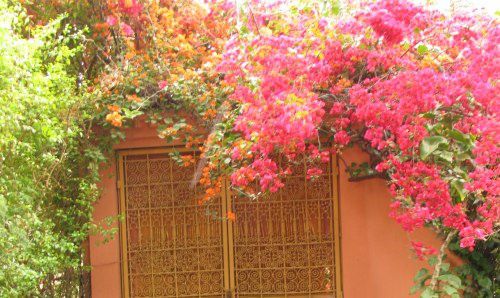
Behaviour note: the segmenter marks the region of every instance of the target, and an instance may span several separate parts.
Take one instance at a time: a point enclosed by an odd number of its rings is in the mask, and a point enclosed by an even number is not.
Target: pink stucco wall
[[[413,283],[414,274],[425,264],[416,260],[410,251],[410,240],[421,241],[435,247],[439,246],[439,241],[431,231],[423,229],[416,232],[412,235],[408,235],[393,219],[389,218],[390,195],[384,181],[380,179],[367,180],[360,182],[349,182],[342,162],[340,168],[340,207],[342,262],[344,297],[351,298],[394,298],[409,297],[409,290]],[[353,161],[362,161],[366,158],[360,150],[353,149],[342,155],[348,165]]]
[[[92,297],[99,298],[106,298],[121,297],[121,280],[120,257],[120,241],[117,233],[112,240],[105,243],[103,237],[96,235],[90,235],[90,245],[91,277]],[[101,180],[102,194],[100,200],[97,201],[94,207],[94,221],[99,224],[105,218],[118,215],[119,209],[119,202],[117,189],[116,168],[116,158],[110,158],[110,163],[102,166],[101,173]],[[136,126],[130,129],[126,129],[126,140],[118,144],[113,148],[116,150],[122,149],[137,148],[156,147],[165,146],[165,141],[157,137],[156,129],[149,127],[144,122],[137,122]]]
[[[340,207],[343,293],[346,298],[393,298],[409,297],[408,293],[414,274],[423,264],[415,260],[409,249],[409,237],[393,220],[388,217],[390,196],[383,180],[376,179],[349,183],[341,163],[339,187]],[[121,297],[119,236],[106,243],[102,243],[102,237],[93,234],[90,238],[90,258],[92,267],[91,276],[92,296],[97,298]],[[118,212],[118,201],[116,183],[116,166],[112,158],[110,164],[103,166],[101,172],[103,192],[101,198],[95,205],[94,219],[97,223],[109,216],[116,216]],[[126,131],[127,139],[118,145],[114,149],[158,147],[166,145],[164,141],[156,137],[156,130],[142,123]],[[413,240],[419,240],[437,246],[439,242],[430,231],[422,230],[411,236]],[[345,153],[343,157],[347,162],[363,160],[364,156],[361,151],[354,149]]]

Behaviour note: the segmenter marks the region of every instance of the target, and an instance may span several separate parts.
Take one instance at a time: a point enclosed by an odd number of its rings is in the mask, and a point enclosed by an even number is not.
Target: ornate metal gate
[[[207,205],[198,206],[197,199],[203,190],[191,182],[197,164],[190,167],[181,167],[168,156],[169,149],[158,149],[121,151],[119,155],[119,171],[120,209],[125,218],[120,227],[122,246],[123,291],[126,297],[327,297],[340,297],[340,284],[338,210],[334,191],[336,181],[335,166],[325,166],[323,175],[313,181],[306,180],[305,167],[299,166],[295,176],[290,177],[281,191],[256,201],[233,196],[225,189],[221,197]],[[224,214],[228,211],[234,211],[237,215],[235,223],[221,220],[211,214]]]

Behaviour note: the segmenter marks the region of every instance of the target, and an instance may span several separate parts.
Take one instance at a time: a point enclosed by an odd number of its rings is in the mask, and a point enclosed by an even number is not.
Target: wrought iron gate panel
[[[238,218],[234,223],[234,235],[232,242],[234,252],[235,292],[238,297],[334,297],[336,283],[335,262],[334,199],[332,167],[325,166],[323,175],[311,181],[306,179],[306,165],[294,166],[294,175],[285,180],[285,187],[280,191],[255,201],[249,198],[231,197],[231,205]]]
[[[207,215],[207,210],[221,213],[221,199],[215,200],[208,205],[200,206],[197,200],[202,191],[197,185],[191,185],[195,170],[195,165],[188,167],[181,167],[169,157],[168,153],[161,154],[121,155],[120,179],[123,183],[122,208],[126,213],[125,225],[122,229],[122,253],[124,276],[124,289],[127,296],[136,297],[222,297],[224,293],[223,222]]]
[[[189,167],[180,166],[168,156],[169,149],[129,150],[119,154],[120,211],[126,218],[121,224],[123,287],[125,297],[329,297],[340,296],[340,286],[338,209],[334,191],[336,180],[333,164],[322,166],[325,174],[312,181],[306,179],[305,165],[294,165],[294,175],[288,178],[283,189],[256,201],[230,195],[226,184],[221,197],[207,205],[199,206],[197,200],[204,191],[197,185],[192,185],[196,164]],[[219,216],[229,210],[235,211],[237,218],[235,222],[224,221],[209,215],[215,212]]]

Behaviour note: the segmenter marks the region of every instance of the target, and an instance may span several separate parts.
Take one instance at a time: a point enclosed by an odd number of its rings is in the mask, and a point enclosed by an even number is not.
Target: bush
[[[88,142],[92,133],[86,128],[92,106],[82,104],[88,101],[72,65],[71,61],[83,51],[79,46],[74,46],[82,37],[82,33],[64,24],[64,17],[60,17],[46,26],[40,27],[33,31],[28,31],[26,12],[18,6],[9,5],[6,1],[0,0],[0,10],[3,17],[0,21],[0,217],[2,224],[0,228],[0,297],[39,296],[73,296],[82,291],[81,278],[85,270],[82,260],[82,243],[87,237],[90,228],[91,204],[97,197],[97,164],[104,159],[99,149]]]

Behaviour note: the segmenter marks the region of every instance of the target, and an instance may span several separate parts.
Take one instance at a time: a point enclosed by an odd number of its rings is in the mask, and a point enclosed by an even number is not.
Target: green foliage
[[[425,160],[432,154],[442,145],[447,145],[448,141],[444,137],[440,136],[431,136],[426,138],[421,142],[420,149],[420,156],[422,160]]]
[[[2,224],[0,230],[0,297],[59,296],[69,297],[78,295],[81,276],[86,271],[82,262],[82,243],[88,236],[93,201],[98,197],[97,178],[98,164],[104,160],[101,150],[90,143],[92,133],[86,124],[94,112],[85,95],[81,92],[82,86],[71,63],[83,51],[79,46],[82,33],[69,26],[61,26],[62,16],[50,24],[30,32],[31,38],[25,38],[21,35],[27,23],[26,14],[20,7],[7,4],[4,0],[0,0],[0,11],[2,15],[0,22],[0,216]]]
[[[414,278],[414,285],[410,290],[410,294],[414,294],[421,291],[420,296],[422,298],[428,298],[449,297],[458,298],[461,290],[463,290],[462,282],[461,278],[450,269],[450,263],[442,262],[439,267],[439,273],[436,277],[437,281],[437,286],[434,290],[430,284],[433,275],[427,268],[423,268],[419,271],[417,273]],[[437,256],[433,256],[427,259],[430,267],[434,267],[438,262]]]
[[[421,290],[421,289],[425,287],[426,282],[431,278],[431,275],[429,274],[429,270],[425,268],[422,268],[422,269],[418,271],[414,278],[414,282],[415,284],[410,290],[410,294],[414,294]]]
[[[456,267],[451,267],[449,263],[444,262],[439,265],[440,271],[437,277],[437,288],[433,291],[430,286],[430,281],[432,277],[432,273],[427,268],[423,268],[414,276],[414,285],[409,292],[413,294],[420,292],[421,297],[443,297],[488,298],[497,297],[500,293],[500,257],[499,248],[500,239],[496,235],[483,242],[479,242],[475,250],[471,251],[460,248],[459,242],[459,238],[455,236],[448,246],[449,250],[461,258],[465,262],[461,265]],[[428,265],[434,269],[438,261],[436,256],[428,257]]]
[[[445,263],[441,266],[441,271],[437,279],[438,290],[433,291],[428,285],[432,275],[427,273],[427,268],[417,274],[412,292],[421,292],[421,297],[494,297],[500,293],[499,279],[500,263],[498,247],[499,242],[498,235],[494,233],[484,241],[478,242],[475,251],[460,248],[458,236],[452,240],[448,248],[464,260],[464,265],[449,270],[449,264]],[[473,155],[472,151],[475,139],[473,135],[462,133],[454,128],[458,118],[450,113],[443,117],[436,117],[434,113],[429,113],[423,116],[436,121],[427,127],[430,136],[423,139],[420,145],[420,156],[423,161],[430,159],[448,169],[445,178],[449,183],[451,196],[455,202],[463,202],[468,195],[476,198],[467,204],[476,204],[481,194],[467,192],[463,185],[470,180],[469,174]],[[429,265],[435,267],[435,258],[429,258]],[[475,213],[470,216],[477,216]],[[425,270],[426,274],[421,273]]]
[[[482,242],[478,243],[476,249],[472,252],[460,248],[458,239],[454,239],[448,248],[464,260],[464,264],[456,269],[456,273],[460,277],[464,284],[463,297],[470,298],[476,297],[485,298],[496,297],[500,295],[500,240],[497,234]]]

